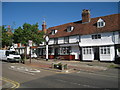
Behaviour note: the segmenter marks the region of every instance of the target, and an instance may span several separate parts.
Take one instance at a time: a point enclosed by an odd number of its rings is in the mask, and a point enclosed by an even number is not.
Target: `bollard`
[[[51,64],[52,70],[54,67],[54,63]]]

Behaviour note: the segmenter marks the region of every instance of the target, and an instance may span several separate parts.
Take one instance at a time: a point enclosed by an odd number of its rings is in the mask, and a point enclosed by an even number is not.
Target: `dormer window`
[[[51,34],[54,35],[57,33],[57,30],[51,30]]]
[[[106,26],[105,25],[105,23],[103,19],[102,21],[101,17],[97,22],[97,26],[98,28]]]
[[[69,32],[73,31],[74,27],[72,26],[68,26],[67,28],[67,32]]]

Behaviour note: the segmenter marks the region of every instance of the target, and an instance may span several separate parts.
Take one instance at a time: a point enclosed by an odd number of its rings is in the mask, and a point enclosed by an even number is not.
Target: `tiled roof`
[[[84,35],[98,33],[106,32],[117,31],[119,30],[120,32],[120,26],[118,24],[118,16],[120,16],[120,14],[111,14],[113,15],[104,16],[93,18],[92,17],[89,23],[86,23],[82,24],[82,20],[75,22],[65,24],[53,27],[48,28],[48,32],[46,33],[48,33],[50,38],[62,37],[67,36],[80,34],[78,35]],[[105,22],[105,26],[101,28],[98,28],[97,26],[97,22],[100,18],[104,20]],[[71,32],[66,32],[66,30],[68,26],[73,26],[74,28],[75,29]],[[54,35],[49,34],[52,32],[50,31],[55,29],[58,30],[56,34]]]
[[[38,30],[38,32],[42,32],[42,30]]]

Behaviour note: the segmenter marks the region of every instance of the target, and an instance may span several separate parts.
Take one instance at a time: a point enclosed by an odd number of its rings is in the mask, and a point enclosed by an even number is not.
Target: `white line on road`
[[[39,73],[41,71],[39,70],[30,68],[17,66],[10,66],[9,69],[12,70],[20,72],[29,74],[34,75],[36,75],[33,73]]]
[[[10,70],[14,70],[15,71],[24,73],[32,75],[36,75],[34,73],[24,72],[26,71],[21,71],[14,69],[9,68]]]
[[[84,72],[79,71],[79,72],[76,73],[85,73],[89,74],[102,76],[109,77],[119,78],[119,77],[111,75],[98,74],[96,73]]]
[[[64,82],[76,85],[78,85],[90,88],[100,88],[98,87],[92,86],[84,84],[78,84],[80,83],[66,81],[64,80],[56,79],[57,81]]]

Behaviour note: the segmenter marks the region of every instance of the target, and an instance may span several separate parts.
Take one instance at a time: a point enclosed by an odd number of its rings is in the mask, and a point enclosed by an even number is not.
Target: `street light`
[[[47,36],[45,37],[46,43],[46,61],[48,61],[48,45],[49,37]]]

